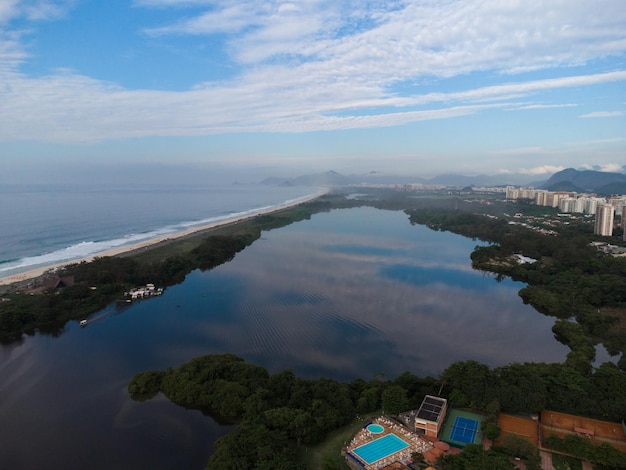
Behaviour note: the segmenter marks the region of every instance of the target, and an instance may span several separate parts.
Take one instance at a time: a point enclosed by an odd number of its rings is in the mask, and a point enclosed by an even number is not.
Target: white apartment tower
[[[596,198],[585,198],[584,205],[584,213],[593,215],[597,213],[596,212],[598,204],[598,199]]]
[[[516,199],[519,197],[519,193],[518,189],[512,186],[507,186],[506,189],[506,199]]]
[[[546,203],[547,199],[548,191],[544,190],[538,190],[536,193],[535,198],[536,204],[539,205],[543,206],[547,205]]]
[[[614,211],[613,205],[602,204],[597,206],[594,230],[594,234],[604,236],[611,236],[613,231]]]

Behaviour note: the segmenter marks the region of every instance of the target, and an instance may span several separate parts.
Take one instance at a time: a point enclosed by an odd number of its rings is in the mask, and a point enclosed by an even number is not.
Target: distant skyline
[[[297,2],[236,0],[0,0],[0,182],[96,182],[119,178],[158,181],[230,177],[257,180],[270,175],[287,176],[332,170],[347,174],[375,171],[390,175],[413,175],[427,178],[441,173],[478,174],[526,174],[541,180],[564,168],[626,172],[626,9],[623,0],[418,0],[414,1],[302,0]]]

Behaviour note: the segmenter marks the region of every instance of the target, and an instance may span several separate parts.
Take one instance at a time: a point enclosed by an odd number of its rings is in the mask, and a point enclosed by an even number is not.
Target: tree
[[[377,409],[379,401],[379,392],[377,387],[369,387],[364,390],[360,395],[357,401],[357,411],[360,413],[366,413]]]
[[[484,421],[485,424],[483,429],[482,429],[485,437],[490,440],[493,441],[498,438],[501,432],[501,431],[500,427],[496,424],[492,422]]]
[[[505,448],[510,456],[526,459],[538,456],[538,448],[526,439],[512,434],[507,434],[501,439],[500,443],[501,447]]]
[[[386,387],[382,394],[382,406],[384,412],[394,415],[407,410],[408,402],[405,389],[396,385]]]
[[[467,406],[479,408],[484,408],[491,400],[491,396],[494,386],[494,377],[488,366],[479,363],[473,360],[454,362],[441,374],[441,378],[444,383],[447,390],[451,390],[458,389],[466,397],[468,402]]]
[[[507,457],[493,450],[483,451],[479,445],[473,444],[465,447],[464,451],[459,454],[443,454],[438,458],[437,463],[440,470],[508,470],[516,468]]]

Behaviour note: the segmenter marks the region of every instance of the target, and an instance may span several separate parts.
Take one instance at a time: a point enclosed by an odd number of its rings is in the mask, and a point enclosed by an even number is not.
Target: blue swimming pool
[[[409,444],[394,434],[388,434],[352,450],[352,453],[358,457],[367,464],[370,464],[406,448]]]
[[[367,429],[370,433],[375,434],[379,434],[383,432],[384,430],[383,426],[378,424],[369,424],[367,427]]]

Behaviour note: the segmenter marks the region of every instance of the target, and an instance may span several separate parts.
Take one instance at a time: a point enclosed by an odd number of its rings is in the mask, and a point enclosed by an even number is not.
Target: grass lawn
[[[552,453],[552,463],[555,469],[556,470],[582,470],[582,462],[578,459],[571,457]]]
[[[349,469],[341,454],[341,450],[364,425],[373,419],[369,418],[355,418],[351,423],[331,433],[326,440],[317,445],[305,447],[301,450],[301,460],[306,464],[308,469],[313,470],[340,470]],[[380,416],[382,409],[377,413],[370,414],[372,416]]]

